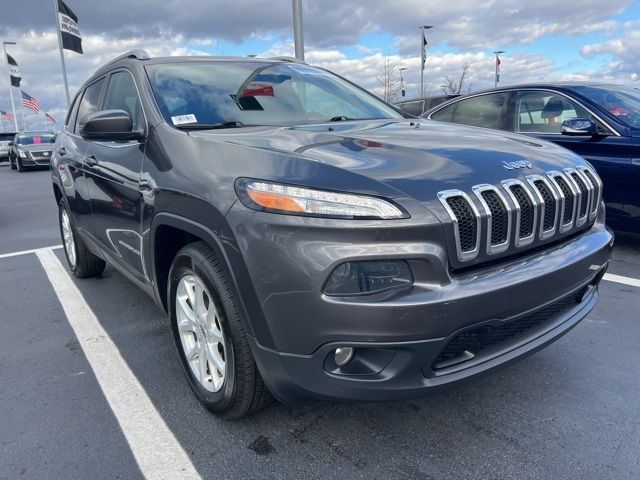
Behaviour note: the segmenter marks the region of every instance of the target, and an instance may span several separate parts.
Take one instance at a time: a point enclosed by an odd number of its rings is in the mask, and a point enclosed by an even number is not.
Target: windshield
[[[40,144],[55,143],[55,134],[43,133],[41,134],[26,134],[17,136],[17,145],[29,145]]]
[[[606,86],[601,87],[589,86],[583,87],[574,87],[573,89],[578,93],[583,95],[618,118],[622,122],[631,127],[636,128],[640,128],[640,91],[632,88],[620,86]]]
[[[230,121],[234,126],[247,125],[289,125],[324,122],[332,120],[389,119],[401,119],[400,114],[373,96],[342,79],[322,69],[296,64],[267,64],[255,62],[232,62],[220,62],[147,65],[147,71],[155,97],[165,119],[170,124],[177,126],[219,125]]]

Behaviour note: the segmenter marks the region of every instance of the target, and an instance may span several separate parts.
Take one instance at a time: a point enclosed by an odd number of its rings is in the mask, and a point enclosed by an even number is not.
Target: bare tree
[[[462,70],[459,79],[452,78],[447,75],[443,76],[444,80],[444,84],[442,86],[443,91],[445,95],[454,94],[459,94],[462,92],[467,75],[470,67],[470,63],[466,63],[462,66]],[[467,87],[467,94],[470,90],[471,86],[470,83]]]
[[[379,86],[378,91],[380,96],[387,102],[393,103],[400,98],[400,92],[401,88],[400,81],[398,77],[398,66],[396,62],[392,61],[388,54],[385,58],[383,65],[383,70],[381,74],[376,76],[376,80]]]

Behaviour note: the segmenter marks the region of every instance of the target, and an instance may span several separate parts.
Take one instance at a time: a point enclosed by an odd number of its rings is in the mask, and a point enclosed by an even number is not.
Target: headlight
[[[237,181],[236,188],[239,198],[245,206],[257,210],[288,214],[344,218],[377,219],[386,219],[409,218],[408,214],[390,201],[371,196],[334,192],[280,184],[257,180],[249,180],[245,179]]]
[[[20,149],[18,149],[19,156],[22,158],[26,158],[27,156],[26,152],[24,150]]]

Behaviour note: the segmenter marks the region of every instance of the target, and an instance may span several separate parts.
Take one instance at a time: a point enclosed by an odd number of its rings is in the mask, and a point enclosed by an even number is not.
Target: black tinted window
[[[65,120],[64,127],[67,128],[72,129],[74,125],[77,114],[78,107],[80,102],[80,94],[74,100],[68,112]]]
[[[503,128],[502,116],[502,112],[507,93],[495,93],[468,98],[460,101],[455,112],[453,122],[469,125],[497,129]]]
[[[101,91],[104,83],[104,77],[86,88],[79,106],[76,122],[76,125],[74,131],[78,133],[78,124],[82,121],[85,116],[98,110]]]
[[[133,130],[137,130],[139,119],[141,115],[140,110],[140,102],[134,81],[130,73],[124,71],[120,71],[111,75],[106,92],[103,110],[118,109],[126,111],[131,117]]]
[[[40,144],[55,143],[56,136],[54,134],[46,133],[38,133],[36,134],[26,134],[16,135],[15,139],[16,145],[35,145]]]
[[[562,95],[547,91],[520,91],[517,95],[515,109],[515,131],[528,133],[532,132],[537,133],[551,133],[560,134],[562,121],[577,117],[588,118],[592,116],[581,106]]]
[[[424,101],[416,101],[414,102],[408,102],[401,104],[401,108],[403,111],[415,116],[420,116],[423,112]]]
[[[433,113],[430,117],[431,119],[440,121],[451,122],[453,119],[453,113],[457,103],[453,103]]]

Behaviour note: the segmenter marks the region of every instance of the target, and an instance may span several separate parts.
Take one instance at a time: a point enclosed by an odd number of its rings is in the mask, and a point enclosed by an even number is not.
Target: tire
[[[59,204],[59,224],[62,242],[69,268],[73,275],[79,278],[85,278],[100,275],[104,270],[106,266],[106,262],[89,251],[81,238],[77,233],[73,220],[62,198]]]
[[[17,167],[16,167],[18,172],[24,172],[25,170],[25,168],[19,158],[18,159],[17,157],[16,162]]]
[[[171,324],[175,342],[184,372],[194,393],[204,406],[218,416],[227,419],[237,419],[250,414],[266,406],[272,398],[261,377],[250,349],[238,300],[232,291],[230,281],[224,268],[212,250],[203,242],[196,242],[181,249],[174,259],[169,275],[168,295]],[[194,306],[190,294],[201,299],[199,313],[208,312],[205,322],[200,315],[187,317],[183,305]],[[188,318],[199,318],[204,327],[200,328],[196,322],[189,321]],[[224,361],[224,368],[220,370],[218,362],[221,357]],[[196,375],[200,371],[205,371],[204,375]]]
[[[16,166],[14,161],[10,156],[9,160],[10,164],[10,169],[15,170],[16,168]]]

